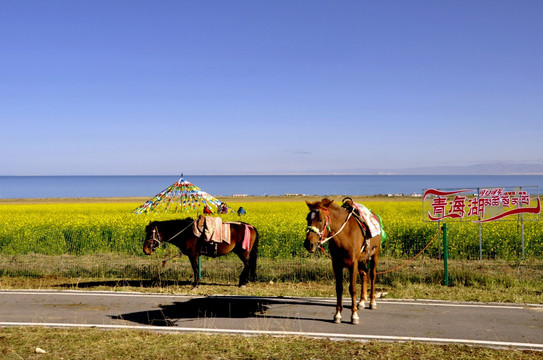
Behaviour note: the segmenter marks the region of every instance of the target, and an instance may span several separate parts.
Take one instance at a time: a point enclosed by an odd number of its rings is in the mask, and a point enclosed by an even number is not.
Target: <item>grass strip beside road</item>
[[[13,327],[2,329],[0,333],[0,353],[3,359],[83,359],[87,360],[98,359],[301,359],[353,359],[370,358],[375,360],[386,359],[498,359],[543,359],[543,352],[511,349],[496,349],[459,345],[438,345],[410,342],[393,343],[379,342],[336,341],[327,339],[314,339],[295,336],[291,337],[207,335],[203,334],[164,334],[135,330],[59,329]],[[42,353],[36,353],[37,348],[41,349]]]

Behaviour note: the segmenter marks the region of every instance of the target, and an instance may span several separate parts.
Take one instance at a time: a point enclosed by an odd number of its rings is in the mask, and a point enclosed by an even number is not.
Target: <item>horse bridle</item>
[[[309,214],[314,213],[316,217],[320,210],[324,211],[326,215],[326,218],[325,223],[322,230],[318,229],[316,226],[312,226],[308,225],[306,229],[306,233],[312,232],[316,233],[319,237],[319,243],[321,243],[324,237],[324,232],[326,228],[330,234],[331,231],[330,222],[331,224],[329,212],[327,209],[321,208],[316,208],[311,211]]]
[[[331,227],[331,220],[329,210],[322,208],[318,208],[311,211],[312,212],[317,212],[322,209],[326,214],[326,218],[324,226],[322,230],[319,230],[317,227],[308,225],[306,229],[306,234],[310,232],[316,233],[319,237],[319,242],[318,247],[321,247],[324,243],[328,241],[337,235],[342,231],[352,215],[354,211],[350,211],[345,221],[339,230],[330,236],[325,238],[324,235],[325,228],[330,233],[332,232]]]
[[[157,244],[155,245],[151,245],[151,246],[153,250],[155,249],[164,243],[165,243],[169,242],[175,238],[191,226],[193,225],[193,223],[197,220],[193,220],[192,222],[176,234],[166,240],[162,240],[160,234],[158,230],[158,226],[156,225],[155,225],[153,230],[152,231],[152,237],[147,240],[152,240],[152,244]]]
[[[152,231],[152,236],[149,240],[151,241],[151,247],[153,250],[160,246],[162,244],[162,240],[161,239],[160,234],[156,225]]]

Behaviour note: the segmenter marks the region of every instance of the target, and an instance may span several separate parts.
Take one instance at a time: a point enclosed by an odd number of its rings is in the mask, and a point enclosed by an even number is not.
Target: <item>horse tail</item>
[[[258,254],[259,233],[255,227],[253,227],[253,228],[255,232],[255,240],[252,247],[251,251],[249,255],[249,277],[250,281],[255,281],[256,279],[257,260]]]

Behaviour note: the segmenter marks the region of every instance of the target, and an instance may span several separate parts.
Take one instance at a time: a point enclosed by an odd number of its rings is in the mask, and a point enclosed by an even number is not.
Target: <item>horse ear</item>
[[[318,201],[312,202],[310,202],[306,200],[306,203],[309,209],[311,209],[311,210],[316,208],[317,206],[318,208]]]

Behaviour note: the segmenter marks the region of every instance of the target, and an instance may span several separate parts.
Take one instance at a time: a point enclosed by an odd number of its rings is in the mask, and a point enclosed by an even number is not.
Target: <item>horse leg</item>
[[[367,299],[367,286],[368,274],[365,270],[365,268],[363,264],[359,264],[359,272],[361,280],[361,296],[360,300],[358,304],[358,308],[364,309]]]
[[[249,256],[249,281],[256,281],[257,260],[258,254],[258,243],[259,241],[258,234],[254,228],[253,229],[254,233],[255,231],[255,239],[251,248],[251,250]]]
[[[244,267],[241,273],[239,278],[239,282],[238,286],[240,287],[245,286],[248,282],[249,274],[249,270],[250,270],[248,261],[244,261]]]
[[[244,267],[241,273],[239,278],[239,282],[238,286],[240,287],[244,286],[248,283],[249,279],[250,266],[248,256],[249,256],[248,252],[240,253],[237,254],[238,256],[242,261],[244,265]]]
[[[359,320],[358,311],[356,300],[356,286],[358,271],[358,263],[355,261],[349,269],[351,279],[350,280],[350,286],[349,291],[351,296],[352,312],[351,319],[351,323],[356,325],[359,324]]]
[[[188,256],[192,267],[194,276],[193,287],[195,288],[199,285],[200,277],[199,279],[199,274],[198,257],[200,256],[194,255],[190,255]]]
[[[378,254],[377,254],[372,258],[369,270],[369,275],[371,284],[370,301],[370,309],[375,310],[377,307],[375,299],[375,289],[376,271],[378,260]]]
[[[341,313],[343,307],[342,303],[343,283],[343,264],[334,263],[333,268],[335,276],[336,284],[336,294],[337,298],[336,313],[334,317],[334,323],[341,323],[342,318]]]

